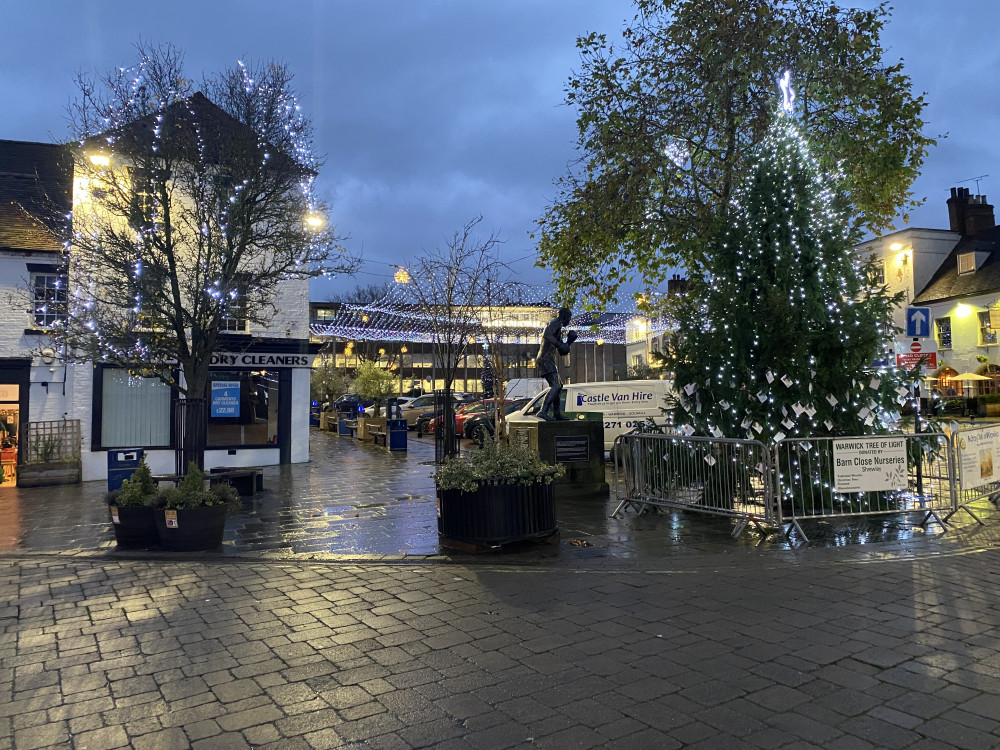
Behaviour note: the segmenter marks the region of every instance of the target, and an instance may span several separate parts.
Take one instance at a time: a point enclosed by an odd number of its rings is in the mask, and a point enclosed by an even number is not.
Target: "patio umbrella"
[[[970,381],[987,381],[993,379],[989,377],[970,372],[966,372],[958,375],[952,376],[949,380]]]

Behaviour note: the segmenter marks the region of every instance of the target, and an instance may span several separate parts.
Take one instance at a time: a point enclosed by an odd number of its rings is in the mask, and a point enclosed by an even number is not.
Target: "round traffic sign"
[[[910,345],[910,351],[914,353],[920,353],[922,349],[922,344],[918,341],[913,341]]]

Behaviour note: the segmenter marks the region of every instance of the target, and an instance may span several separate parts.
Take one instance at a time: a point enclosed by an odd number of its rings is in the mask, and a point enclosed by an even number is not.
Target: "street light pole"
[[[404,356],[407,351],[407,347],[403,344],[400,349],[400,360],[399,364],[400,376],[400,382],[399,386],[400,396],[403,397],[403,378]]]

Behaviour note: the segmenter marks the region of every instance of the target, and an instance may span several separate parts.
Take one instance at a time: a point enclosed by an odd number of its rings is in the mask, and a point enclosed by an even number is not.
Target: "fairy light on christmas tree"
[[[885,345],[881,327],[889,320],[890,300],[868,288],[847,234],[844,211],[835,189],[836,177],[824,173],[797,127],[790,73],[784,73],[778,82],[782,94],[770,132],[752,155],[749,173],[734,193],[724,225],[710,240],[706,263],[692,269],[686,313],[680,317],[675,365],[676,385],[680,395],[677,422],[685,433],[775,441],[794,436],[860,434],[886,430],[897,416],[892,406],[898,381],[891,372],[880,376],[876,389],[865,373]]]

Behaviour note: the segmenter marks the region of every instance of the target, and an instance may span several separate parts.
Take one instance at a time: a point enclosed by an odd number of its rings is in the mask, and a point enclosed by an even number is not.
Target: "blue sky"
[[[67,137],[65,114],[76,72],[99,73],[134,61],[134,41],[171,42],[184,51],[190,77],[222,69],[240,58],[279,59],[294,71],[302,105],[315,122],[315,150],[326,158],[317,187],[333,205],[333,221],[365,261],[358,276],[313,284],[312,298],[321,300],[338,291],[391,278],[392,268],[424,249],[438,247],[473,216],[483,215],[482,227],[504,237],[503,254],[523,278],[545,285],[549,273],[533,268],[534,246],[527,234],[554,194],[553,182],[575,156],[575,113],[562,104],[564,83],[579,61],[574,39],[592,29],[614,35],[634,10],[626,0],[507,0],[501,4],[467,0],[318,0],[295,2],[177,0],[170,5],[96,0],[41,2],[11,3],[3,10],[7,32],[0,53],[0,138],[50,142]],[[946,229],[948,188],[961,184],[976,193],[975,177],[983,175],[978,191],[1000,201],[997,75],[1000,53],[993,38],[1000,25],[1000,4],[994,0],[899,0],[883,37],[887,61],[903,57],[917,92],[928,92],[927,133],[948,134],[930,154],[914,189],[928,203],[912,215],[910,225]]]

